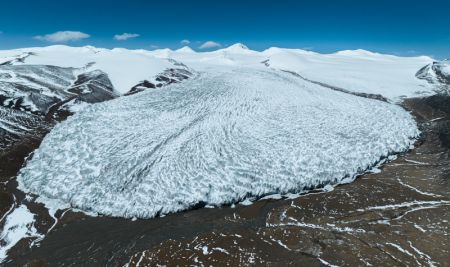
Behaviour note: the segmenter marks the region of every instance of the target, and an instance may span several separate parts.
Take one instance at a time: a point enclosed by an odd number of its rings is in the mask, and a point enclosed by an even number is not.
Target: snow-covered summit
[[[357,49],[355,50],[343,50],[335,52],[336,55],[351,56],[359,57],[362,56],[382,56],[382,54],[377,53],[362,49]]]
[[[189,53],[195,53],[195,51],[191,48],[189,46],[185,46],[181,48],[176,50],[176,52]]]
[[[245,52],[250,50],[247,46],[241,43],[237,43],[222,49],[216,50],[219,51],[224,51],[238,53]]]

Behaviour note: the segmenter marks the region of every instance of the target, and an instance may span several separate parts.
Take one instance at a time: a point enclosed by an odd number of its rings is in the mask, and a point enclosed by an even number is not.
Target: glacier
[[[21,170],[17,179],[21,190],[39,195],[47,201],[57,201],[85,211],[111,216],[147,218],[188,209],[200,204],[218,206],[277,193],[301,192],[306,189],[336,183],[353,178],[390,154],[407,150],[420,133],[411,115],[397,105],[331,90],[304,80],[294,75],[270,68],[229,65],[198,73],[197,77],[184,82],[88,106],[55,127],[45,138],[32,157]]]

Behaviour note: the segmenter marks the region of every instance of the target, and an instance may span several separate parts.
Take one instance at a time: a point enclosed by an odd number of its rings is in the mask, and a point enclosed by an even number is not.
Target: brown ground
[[[12,250],[6,266],[21,266],[27,263],[31,266],[116,266],[128,263],[132,266],[155,266],[159,264],[174,266],[198,265],[231,266],[265,265],[274,266],[321,266],[329,264],[343,266],[366,265],[383,266],[450,266],[450,102],[450,97],[436,96],[423,99],[408,99],[403,105],[414,113],[424,133],[422,140],[416,144],[415,149],[384,165],[381,173],[363,175],[353,183],[336,187],[334,191],[326,193],[318,192],[305,195],[295,199],[275,200],[261,200],[249,206],[239,205],[235,208],[200,209],[148,220],[133,221],[116,218],[98,217],[94,218],[70,211],[59,214],[59,220],[56,226],[39,245],[30,249],[25,242]],[[5,185],[0,194],[0,216],[4,208],[3,199],[7,200],[14,188],[14,180]],[[39,211],[40,229],[52,224],[52,219]],[[35,213],[43,208],[27,204]]]

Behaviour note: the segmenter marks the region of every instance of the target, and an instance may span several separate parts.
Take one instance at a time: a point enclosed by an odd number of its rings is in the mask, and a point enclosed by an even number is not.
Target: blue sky
[[[91,45],[110,48],[119,47],[151,49],[157,47],[178,48],[182,46],[181,40],[189,40],[191,47],[197,50],[205,41],[213,41],[223,46],[241,42],[256,50],[262,50],[271,46],[304,48],[320,52],[332,52],[345,49],[365,49],[379,52],[410,56],[419,54],[432,55],[438,58],[450,58],[450,0],[407,1],[381,0],[327,0],[292,1],[288,0],[268,1],[204,0],[176,1],[112,0],[108,1],[82,0],[71,1],[39,0],[2,1],[0,21],[0,49],[35,46],[43,46],[59,43],[63,43],[76,46]],[[124,33],[139,35],[128,39],[123,36],[117,40],[112,37]],[[60,31],[69,31],[76,32],[63,35],[48,35]],[[71,36],[73,40],[61,41]]]

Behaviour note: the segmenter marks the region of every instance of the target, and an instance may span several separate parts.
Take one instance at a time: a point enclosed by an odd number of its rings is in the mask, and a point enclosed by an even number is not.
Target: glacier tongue
[[[346,177],[352,177],[389,153],[407,149],[419,130],[409,113],[394,105],[330,90],[307,82],[289,74],[268,69],[225,68],[218,73],[203,73],[193,80],[161,89],[156,89],[90,106],[57,126],[47,136],[33,157],[21,171],[18,180],[22,190],[67,203],[80,209],[113,216],[146,218],[187,209],[199,203],[218,205],[239,201],[249,196],[261,196],[272,193],[283,193],[340,181]]]

